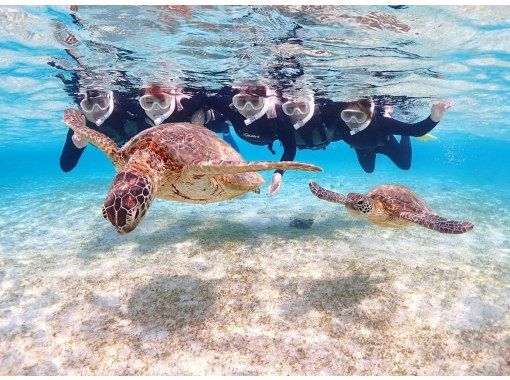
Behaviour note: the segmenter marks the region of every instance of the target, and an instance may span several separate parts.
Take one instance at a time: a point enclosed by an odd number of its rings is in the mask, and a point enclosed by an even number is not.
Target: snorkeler
[[[88,127],[99,131],[113,139],[118,146],[122,145],[142,130],[148,127],[144,121],[143,115],[136,106],[136,103],[133,94],[119,93],[113,93],[113,91],[101,89],[96,89],[92,90],[88,90],[79,95],[79,109],[86,119],[86,123]],[[60,167],[65,172],[71,171],[77,164],[84,150],[88,143],[88,140],[74,133],[70,128],[60,158]]]
[[[228,143],[237,151],[239,151],[237,144],[230,133],[230,128],[225,119],[220,113],[206,107],[207,97],[201,92],[193,91],[189,89],[182,89],[175,87],[156,85],[142,87],[139,103],[148,118],[146,122],[152,126],[163,123],[182,122],[187,122],[204,125],[207,128],[216,133],[221,133],[224,140]]]
[[[116,82],[128,90],[124,92],[114,92],[102,85],[97,85],[105,78],[88,69],[77,52],[74,48],[80,45],[80,41],[66,29],[65,25],[58,23],[55,27],[55,37],[65,48],[65,52],[78,64],[78,69],[69,70],[56,62],[47,62],[50,66],[58,68],[64,72],[69,71],[70,79],[62,73],[56,75],[62,80],[65,90],[78,106],[81,112],[85,116],[87,126],[105,134],[121,146],[140,131],[148,127],[144,119],[144,115],[138,106],[136,100],[137,92],[133,90],[131,83],[122,72],[115,72],[120,75]],[[71,171],[77,164],[88,142],[87,140],[75,134],[69,129],[60,158],[60,167],[65,172]],[[84,85],[85,80],[82,78],[87,78],[88,85]]]
[[[315,99],[313,91],[309,91],[296,94],[283,94],[284,101],[282,105],[282,110],[290,119],[295,131],[295,136],[297,148],[302,149],[325,149],[328,144],[333,140],[335,129],[326,125],[322,117],[322,109],[324,105],[329,100],[321,99]]]
[[[359,163],[365,172],[372,173],[375,168],[376,153],[383,154],[390,158],[400,169],[406,170],[410,168],[412,157],[412,148],[409,136],[419,137],[428,133],[438,124],[447,110],[452,107],[450,103],[443,101],[432,104],[430,116],[419,122],[411,124],[399,121],[392,118],[383,116],[381,112],[376,111],[374,103],[371,99],[361,99],[356,101],[339,103],[335,102],[328,105],[323,113],[326,125],[336,128],[335,141],[342,140],[355,149]],[[401,135],[400,143],[393,135]]]
[[[219,111],[232,125],[237,135],[242,139],[254,145],[266,145],[274,155],[273,144],[276,140],[280,141],[283,147],[283,152],[280,161],[293,161],[296,154],[296,143],[294,135],[294,129],[289,118],[282,110],[281,104],[276,97],[276,93],[266,86],[256,82],[246,81],[241,85],[222,89],[214,96],[209,98],[209,104],[215,111]],[[283,170],[276,170],[273,175],[272,182],[269,188],[269,195],[274,195],[278,193],[282,182]]]

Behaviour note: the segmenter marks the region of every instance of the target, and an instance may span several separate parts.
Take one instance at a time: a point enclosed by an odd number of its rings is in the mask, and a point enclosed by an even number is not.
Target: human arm
[[[283,115],[279,115],[279,120],[278,125],[279,129],[278,134],[279,139],[282,144],[284,151],[281,157],[280,161],[293,161],[297,152],[294,130],[290,122],[290,120],[282,119]],[[276,170],[273,175],[272,182],[269,188],[269,195],[271,196],[276,195],[279,191],[281,187],[283,176],[284,170]]]
[[[442,101],[433,104],[431,108],[431,114],[425,119],[419,122],[411,124],[403,122],[390,118],[385,117],[381,118],[382,127],[386,129],[387,132],[392,134],[419,137],[428,133],[437,125],[444,115],[447,110],[451,108],[451,104],[447,102]]]
[[[63,172],[67,172],[71,171],[77,164],[87,144],[87,140],[76,134],[69,128],[67,135],[65,143],[63,148],[60,159],[60,166]]]

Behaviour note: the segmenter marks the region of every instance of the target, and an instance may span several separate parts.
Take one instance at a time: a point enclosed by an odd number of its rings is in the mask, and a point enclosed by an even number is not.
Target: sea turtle
[[[375,224],[380,226],[395,227],[404,227],[414,223],[439,232],[449,234],[457,234],[464,233],[473,229],[474,225],[470,222],[449,220],[434,213],[430,207],[408,188],[400,185],[381,185],[373,189],[366,195],[355,193],[350,193],[346,196],[324,189],[314,182],[310,182],[309,186],[312,193],[321,199],[328,201],[345,205],[348,211],[354,215],[365,217]]]
[[[79,111],[69,109],[64,112],[64,122],[76,133],[88,139],[91,143],[104,152],[113,163],[117,172],[104,203],[103,216],[111,222],[121,234],[130,233],[140,222],[152,201],[156,198],[202,204],[227,200],[251,191],[256,191],[264,182],[262,178],[256,171],[275,169],[292,169],[310,171],[323,171],[318,166],[295,162],[247,162],[229,145],[203,126],[186,123],[177,123],[161,124],[138,133],[119,150],[113,140],[101,133],[86,126],[85,118]]]

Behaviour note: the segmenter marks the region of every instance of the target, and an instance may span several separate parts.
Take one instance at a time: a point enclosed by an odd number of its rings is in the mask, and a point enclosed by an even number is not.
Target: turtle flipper
[[[347,200],[347,197],[341,194],[336,193],[332,191],[324,189],[314,182],[310,182],[309,187],[312,193],[319,198],[328,201],[336,203],[345,204]]]
[[[408,212],[403,212],[399,214],[400,218],[408,221],[413,222],[422,226],[436,231],[441,233],[452,234],[459,234],[467,232],[471,230],[475,226],[471,223],[466,221],[459,221],[449,220],[443,217],[433,214],[427,213],[423,213],[419,214]]]
[[[114,164],[117,167],[122,166],[126,161],[119,149],[117,147],[114,141],[107,136],[86,126],[85,118],[78,110],[68,109],[64,111],[64,121],[72,130],[90,141],[94,145],[105,153]]]
[[[236,161],[210,160],[188,165],[186,168],[190,173],[195,174],[213,175],[222,174],[231,174],[261,171],[277,169],[288,170],[321,171],[323,170],[319,167],[314,165],[296,162],[288,161],[275,162],[269,161],[254,161],[250,162]]]

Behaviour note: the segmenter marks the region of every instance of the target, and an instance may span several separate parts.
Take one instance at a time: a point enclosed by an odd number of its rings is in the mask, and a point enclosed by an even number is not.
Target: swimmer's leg
[[[375,160],[376,156],[375,151],[371,150],[365,150],[355,149],[357,155],[358,161],[361,166],[366,173],[371,173],[374,171],[375,167]]]
[[[409,136],[401,136],[400,143],[396,140],[395,136],[390,136],[388,143],[381,147],[377,149],[377,153],[383,154],[390,158],[395,164],[398,167],[403,170],[407,170],[410,169],[412,160],[412,150],[411,141]]]

